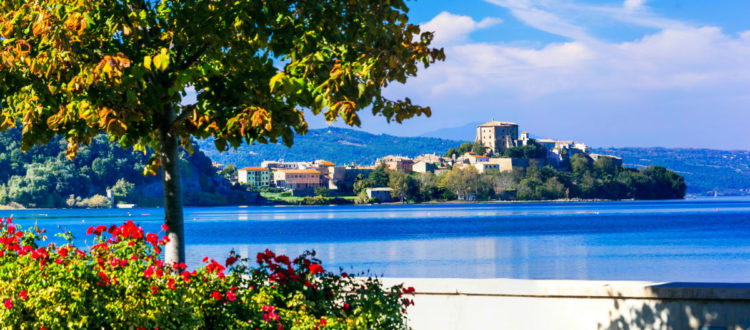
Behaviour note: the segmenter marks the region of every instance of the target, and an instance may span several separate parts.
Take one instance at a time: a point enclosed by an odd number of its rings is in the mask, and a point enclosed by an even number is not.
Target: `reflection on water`
[[[313,248],[329,268],[341,267],[349,271],[370,270],[373,274],[397,277],[536,278],[678,281],[748,282],[746,274],[750,273],[750,204],[747,199],[651,202],[491,204],[473,205],[405,205],[385,206],[188,208],[185,213],[188,263],[194,266],[200,265],[204,255],[221,260],[233,249],[253,260],[257,252],[267,248],[293,256]],[[86,228],[91,225],[120,223],[131,218],[150,231],[158,231],[163,212],[159,209],[116,210],[14,210],[16,221],[27,226],[37,223],[55,232],[54,224],[71,231],[84,243]]]

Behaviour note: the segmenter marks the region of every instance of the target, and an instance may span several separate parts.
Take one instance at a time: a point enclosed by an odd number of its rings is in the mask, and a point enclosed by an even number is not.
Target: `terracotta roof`
[[[519,126],[515,123],[511,122],[491,121],[484,124],[480,125],[480,127],[485,127],[490,126],[488,127],[503,126],[512,126],[510,125]]]
[[[317,170],[309,169],[279,169],[278,171],[289,174],[320,174],[322,173]]]
[[[329,161],[320,161],[320,164],[326,166],[334,166],[335,164]]]
[[[266,168],[260,167],[246,167],[239,170],[240,171],[270,171]]]

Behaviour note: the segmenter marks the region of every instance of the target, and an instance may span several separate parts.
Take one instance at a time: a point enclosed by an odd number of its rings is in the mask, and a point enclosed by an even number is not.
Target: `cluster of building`
[[[495,121],[493,120],[477,127],[477,136],[475,141],[480,143],[487,148],[487,155],[495,155],[502,154],[509,148],[526,146],[531,143],[535,143],[544,147],[547,151],[546,157],[539,158],[537,164],[550,165],[557,168],[564,168],[568,166],[570,157],[576,154],[584,154],[594,160],[601,158],[610,158],[616,166],[622,165],[622,159],[616,156],[591,153],[591,148],[583,143],[570,140],[558,140],[543,138],[531,138],[528,132],[524,131],[519,134],[518,126],[516,123]]]
[[[359,175],[367,176],[376,167],[351,165],[345,166],[337,166],[329,161],[321,160],[310,162],[263,161],[259,167],[246,167],[238,170],[238,183],[258,187],[277,187],[292,190],[301,195],[312,193],[316,188],[323,187],[333,190],[350,190],[353,186],[354,182]]]
[[[350,191],[359,176],[366,176],[381,164],[392,170],[402,171],[408,173],[412,172],[440,174],[454,168],[474,167],[481,173],[491,169],[505,172],[526,168],[533,165],[538,166],[550,165],[557,168],[565,168],[571,156],[582,153],[595,160],[602,157],[610,157],[616,166],[622,165],[622,159],[618,157],[591,153],[591,148],[582,143],[573,141],[561,141],[549,139],[531,139],[528,132],[519,133],[517,124],[509,122],[499,122],[494,120],[477,127],[476,141],[486,147],[487,152],[482,155],[470,152],[458,156],[446,157],[435,154],[424,154],[413,158],[391,155],[379,158],[374,166],[362,166],[354,165],[338,166],[328,161],[320,160],[304,162],[265,161],[258,167],[246,167],[238,170],[238,183],[259,187],[277,187],[293,190],[297,194],[309,194],[319,187],[325,187],[332,190]],[[545,147],[547,151],[546,157],[534,159],[524,158],[511,158],[495,157],[503,154],[507,148],[526,146],[534,142]]]

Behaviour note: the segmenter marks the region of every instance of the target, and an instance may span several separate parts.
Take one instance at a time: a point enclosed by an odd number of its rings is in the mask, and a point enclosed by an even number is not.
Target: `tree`
[[[236,181],[237,179],[238,171],[235,165],[231,164],[230,164],[226,166],[220,171],[219,170],[219,175],[230,181]]]
[[[480,155],[484,155],[487,151],[487,147],[484,146],[484,145],[477,141],[472,145],[471,152],[473,152],[476,154]]]
[[[123,178],[120,178],[115,184],[112,188],[116,202],[132,203],[135,199],[135,185],[129,182]]]
[[[397,198],[403,203],[406,199],[413,199],[418,194],[419,190],[418,184],[415,179],[408,174],[401,171],[391,171],[389,174],[389,179],[388,186],[392,189],[391,193],[392,197]]]
[[[359,195],[362,193],[366,192],[366,189],[376,187],[376,186],[375,182],[362,174],[358,174],[357,177],[354,182],[353,187],[353,191],[355,195]]]
[[[390,174],[389,176],[390,171],[385,164],[382,163],[376,167],[369,175],[369,180],[373,183],[375,187],[384,187],[388,186]]]
[[[326,187],[316,187],[314,190],[314,195],[316,196],[325,197],[329,197],[330,193],[330,190]]]
[[[331,122],[341,118],[347,125],[360,126],[358,110],[366,108],[390,121],[400,122],[411,117],[431,114],[430,108],[412,104],[410,99],[391,101],[381,94],[382,89],[393,82],[403,83],[419,69],[444,58],[443,50],[429,48],[433,35],[408,22],[405,0],[381,1],[376,0],[268,1],[124,0],[120,1],[7,0],[0,7],[0,129],[14,126],[19,119],[23,128],[22,149],[27,150],[35,144],[48,142],[54,135],[63,135],[67,141],[67,157],[73,158],[81,145],[89,144],[100,131],[105,131],[112,142],[141,151],[155,151],[143,172],[155,175],[161,167],[168,240],[164,253],[168,263],[185,261],[183,219],[178,148],[192,150],[191,137],[212,138],[220,151],[246,143],[276,143],[279,139],[291,146],[295,133],[305,133],[308,126],[301,109],[307,109]],[[186,102],[185,95],[194,89],[196,102]]]

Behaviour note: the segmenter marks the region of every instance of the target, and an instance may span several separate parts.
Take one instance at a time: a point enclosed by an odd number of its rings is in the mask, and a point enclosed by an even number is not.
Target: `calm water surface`
[[[646,202],[544,203],[483,204],[475,205],[407,205],[369,206],[188,208],[185,213],[188,262],[199,266],[203,257],[208,256],[223,260],[231,249],[252,257],[259,251],[269,248],[280,253],[295,255],[310,249],[316,250],[326,266],[358,271],[369,270],[374,274],[395,277],[441,277],[679,281],[750,282],[750,199],[718,199]],[[162,209],[108,210],[36,210],[0,211],[0,216],[14,215],[17,223],[26,226],[36,223],[53,233],[62,229],[73,231],[80,244],[91,243],[85,232],[90,225],[117,224],[131,218],[149,231],[158,231],[163,217]]]

